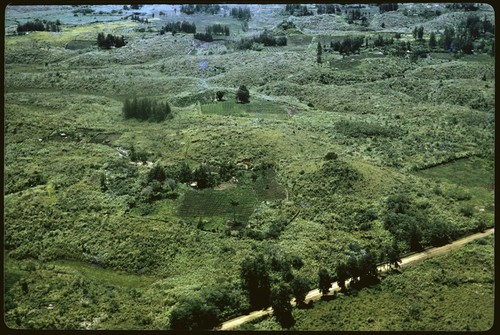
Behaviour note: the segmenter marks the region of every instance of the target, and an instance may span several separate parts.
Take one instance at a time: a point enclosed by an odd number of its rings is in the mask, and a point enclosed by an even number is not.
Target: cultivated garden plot
[[[239,327],[248,330],[487,330],[493,323],[493,237],[481,239],[453,252],[398,271],[398,259],[494,227],[495,18],[492,6],[478,3],[382,4],[317,4],[233,5],[229,4],[8,6],[5,13],[4,86],[4,217],[5,323],[12,329],[214,330],[227,320],[272,306],[274,314]],[[304,305],[304,294],[319,287],[325,297],[319,302]],[[388,263],[393,272],[378,274],[377,265]],[[333,282],[343,289],[336,296],[327,292]]]

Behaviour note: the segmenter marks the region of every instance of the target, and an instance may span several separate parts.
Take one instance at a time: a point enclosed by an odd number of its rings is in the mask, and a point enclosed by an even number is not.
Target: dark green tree
[[[361,268],[360,270],[358,259],[354,256],[350,256],[346,264],[347,268],[347,271],[353,283],[357,283],[361,274]]]
[[[152,182],[154,180],[161,182],[165,181],[166,177],[167,177],[164,168],[160,165],[156,165],[148,172],[147,176],[147,180],[148,182]]]
[[[306,303],[304,301],[308,292],[309,292],[310,288],[309,282],[304,277],[300,276],[296,276],[292,281],[291,284],[293,296],[294,296],[298,306],[302,306]]]
[[[327,270],[323,268],[320,268],[318,272],[319,282],[319,290],[322,294],[323,295],[327,295],[329,292],[331,285],[331,277]]]
[[[418,40],[422,40],[423,38],[424,30],[423,26],[419,26],[421,27],[418,27],[417,34],[417,38]]]
[[[98,47],[103,48],[104,48],[105,42],[105,36],[103,32],[99,32],[101,33],[98,33],[97,40]]]
[[[430,34],[429,41],[429,46],[432,50],[433,49],[437,47],[437,42],[435,32],[431,32]]]
[[[246,103],[250,102],[249,101],[250,94],[248,89],[247,89],[245,85],[241,85],[238,90],[236,94],[236,98],[237,102]]]
[[[193,298],[189,297],[182,300],[173,310],[170,317],[170,327],[174,330],[212,330],[219,322],[218,314],[216,307],[207,303],[204,299],[197,297]]]
[[[290,301],[292,294],[292,290],[288,284],[284,283],[280,283],[272,288],[270,296],[271,304],[272,309],[273,307],[273,313],[277,320],[283,328],[289,328],[295,324],[295,321],[292,314],[292,307]]]
[[[193,175],[193,179],[197,182],[197,187],[201,189],[207,188],[212,186],[214,185],[214,181],[211,173],[209,170],[208,166],[206,164],[202,164],[194,171]]]
[[[344,263],[339,263],[336,267],[337,281],[339,286],[343,291],[346,290],[346,287],[345,283],[346,281],[349,277],[349,272],[346,264]]]
[[[216,97],[217,101],[223,101],[223,99],[225,92],[223,91],[217,91],[216,93]]]
[[[368,251],[368,252],[362,254],[359,259],[358,263],[358,267],[360,272],[360,281],[367,282],[376,278],[377,278],[378,274],[377,263],[376,256],[372,253]]]
[[[449,51],[451,48],[452,43],[455,37],[455,29],[452,27],[445,27],[444,31],[442,34],[440,41],[440,45],[444,50]]]
[[[408,235],[410,250],[413,251],[421,251],[422,249],[421,240],[422,242],[422,232],[420,228],[416,223],[413,223],[409,225]]]
[[[317,49],[317,63],[322,63],[322,55],[323,49],[321,44],[318,40]]]
[[[183,183],[188,183],[192,181],[193,179],[193,174],[190,167],[189,166],[186,162],[182,162],[180,166],[179,173],[179,181]]]
[[[392,244],[387,253],[387,257],[389,264],[390,267],[399,268],[399,263],[401,263],[401,260],[400,251],[396,240],[394,239]]]
[[[240,275],[243,289],[247,291],[250,304],[252,308],[263,308],[269,306],[270,300],[270,291],[271,289],[270,284],[269,267],[262,254],[257,254],[259,255],[246,257],[243,261],[241,266]]]

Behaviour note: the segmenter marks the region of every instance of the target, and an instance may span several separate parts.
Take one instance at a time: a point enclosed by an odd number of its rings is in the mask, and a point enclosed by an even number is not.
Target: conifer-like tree
[[[437,47],[437,42],[435,32],[431,32],[430,34],[429,41],[429,46],[432,50],[433,49]]]
[[[322,50],[323,52],[321,44],[318,40],[317,49],[317,63],[322,63]]]

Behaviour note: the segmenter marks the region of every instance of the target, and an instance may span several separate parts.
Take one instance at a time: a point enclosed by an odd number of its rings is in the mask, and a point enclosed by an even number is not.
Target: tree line
[[[233,7],[230,12],[230,15],[235,18],[242,21],[246,21],[250,20],[251,16],[251,12],[249,8],[247,7],[241,8],[243,7],[237,7],[239,8]]]
[[[115,36],[111,34],[106,35],[102,32],[98,34],[97,39],[97,44],[99,48],[109,49],[114,46],[114,47],[119,48],[125,46],[126,44],[125,40],[123,35],[119,37],[120,36]]]
[[[16,29],[17,33],[20,33],[32,31],[42,31],[59,32],[61,24],[60,20],[57,20],[53,22],[44,20],[42,21],[35,19],[35,21],[27,21],[26,23],[22,24],[18,24]]]
[[[207,26],[205,30],[207,34],[216,35],[222,35],[229,36],[230,34],[230,30],[228,26],[226,25],[216,24],[211,25]]]
[[[181,5],[181,7],[180,12],[187,15],[191,15],[197,13],[205,13],[214,15],[219,13],[221,8],[220,5],[216,4],[188,4],[186,5]]]
[[[131,18],[132,21],[136,21],[142,23],[149,23],[148,19],[146,18],[142,18],[138,15],[140,14],[133,14],[132,13]]]
[[[379,11],[381,14],[385,12],[392,11],[397,11],[398,9],[398,4],[396,3],[383,3],[376,5],[379,7]]]
[[[333,51],[337,51],[341,54],[345,54],[349,55],[350,54],[359,53],[359,50],[363,44],[364,40],[364,36],[356,36],[354,37],[347,37],[338,42],[338,40],[334,42],[332,41],[330,42],[330,46]]]
[[[190,23],[186,21],[178,21],[176,22],[170,22],[168,23],[160,29],[160,34],[162,35],[166,32],[172,32],[172,34],[179,33],[177,32],[192,33],[196,33],[196,26],[194,22]]]
[[[194,34],[194,38],[202,41],[208,42],[212,42],[213,40],[213,35],[222,35],[229,36],[230,32],[229,27],[224,25],[216,24],[205,27],[207,28],[205,33],[196,33]]]
[[[131,100],[127,99],[125,100],[122,108],[122,112],[125,119],[134,118],[141,120],[147,120],[157,122],[161,122],[167,119],[172,117],[170,105],[166,102],[158,102],[147,98],[139,99],[135,98]]]
[[[194,39],[201,40],[199,41],[212,42],[213,40],[213,36],[209,33],[195,33],[194,35]]]
[[[285,9],[285,13],[295,16],[309,16],[314,15],[314,13],[308,9],[307,5],[295,4],[286,4]]]
[[[438,44],[445,50],[452,52],[456,52],[460,50],[467,54],[471,54],[475,48],[474,42],[481,38],[494,40],[495,26],[485,16],[482,21],[478,16],[473,14],[469,16],[455,27],[452,26],[446,27]]]
[[[341,9],[339,5],[333,4],[317,4],[316,6],[318,15],[325,14],[334,14],[338,13],[339,14],[341,13]]]
[[[237,46],[238,49],[243,50],[247,49],[251,49],[254,43],[259,43],[265,46],[287,46],[287,40],[286,36],[274,36],[270,34],[266,30],[259,35],[247,38],[241,38]]]

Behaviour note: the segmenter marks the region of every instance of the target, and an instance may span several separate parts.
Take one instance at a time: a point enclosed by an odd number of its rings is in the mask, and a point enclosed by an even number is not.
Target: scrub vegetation
[[[440,245],[493,226],[494,206],[495,49],[493,8],[485,4],[404,4],[356,5],[127,5],[7,6],[5,18],[4,129],[4,217],[5,323],[14,329],[211,329],[234,317],[272,305],[275,315],[242,327],[246,329],[348,330],[487,330],[493,323],[493,239],[488,238],[394,274],[379,276],[375,265],[389,261],[396,268],[400,256]],[[351,277],[360,277],[334,298],[311,305],[302,303],[308,290],[319,288],[326,293],[328,281],[342,283]]]

